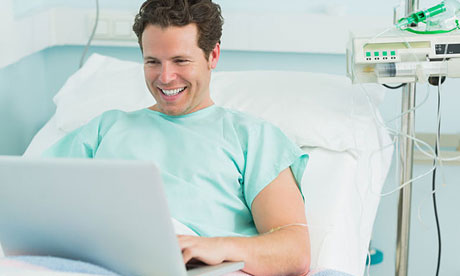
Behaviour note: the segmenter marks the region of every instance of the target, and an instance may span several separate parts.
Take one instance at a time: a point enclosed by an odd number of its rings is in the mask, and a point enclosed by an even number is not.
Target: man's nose
[[[167,84],[176,79],[176,73],[173,67],[169,64],[163,64],[161,68],[159,79],[163,84]]]

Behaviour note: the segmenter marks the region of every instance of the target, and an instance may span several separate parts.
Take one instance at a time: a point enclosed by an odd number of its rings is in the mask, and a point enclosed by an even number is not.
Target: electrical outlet
[[[98,27],[97,25],[94,41],[95,40],[126,41],[137,41],[137,38],[135,34],[132,29],[132,27],[134,20],[134,15],[129,14],[120,12],[104,12],[99,15]],[[93,30],[96,18],[95,14],[90,14],[88,17],[88,35],[90,35]]]

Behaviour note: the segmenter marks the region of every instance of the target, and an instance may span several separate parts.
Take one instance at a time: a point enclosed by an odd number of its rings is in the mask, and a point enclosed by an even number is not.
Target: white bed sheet
[[[356,157],[350,153],[329,151],[322,148],[304,149],[310,154],[311,158],[307,167],[302,184],[303,190],[305,196],[307,217],[310,228],[312,255],[312,268],[323,268],[339,270],[354,275],[363,275],[365,271],[365,266],[372,229],[380,198],[375,191],[381,191],[387,172],[380,164],[385,163],[391,163],[392,150],[375,155],[371,162],[368,153],[362,153]],[[373,184],[372,190],[370,186],[371,180]]]

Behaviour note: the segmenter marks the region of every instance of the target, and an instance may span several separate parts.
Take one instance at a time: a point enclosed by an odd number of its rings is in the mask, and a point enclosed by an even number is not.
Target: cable
[[[432,185],[432,191],[433,191],[432,195],[434,212],[437,229],[438,243],[438,254],[437,263],[436,276],[440,275],[439,274],[440,265],[441,257],[441,238],[440,227],[437,209],[436,197],[436,193],[434,192],[436,188],[436,180],[435,182],[436,174],[436,168],[433,172]],[[437,154],[438,153],[437,148],[435,150]],[[437,146],[437,142],[436,140],[436,144]]]
[[[433,172],[432,183],[432,191],[433,205],[437,229],[438,243],[438,256],[437,263],[436,276],[440,275],[439,274],[440,265],[441,259],[441,235],[439,219],[437,210],[436,195],[435,190],[436,192],[436,167]],[[438,116],[436,141],[435,142],[435,155],[437,158],[440,151],[440,136],[441,116],[440,114],[441,98],[440,83],[438,83],[438,107],[437,105],[438,110],[437,112]],[[434,159],[433,163],[436,164],[436,159]]]
[[[93,39],[95,35],[99,20],[99,12],[100,14],[99,7],[99,0],[95,0],[96,2],[96,17],[92,32],[86,45],[80,60],[79,67],[80,69],[83,66],[85,57]]]
[[[407,85],[406,83],[403,83],[397,86],[391,86],[386,84],[382,84],[383,86],[389,89],[398,89],[403,87]]]

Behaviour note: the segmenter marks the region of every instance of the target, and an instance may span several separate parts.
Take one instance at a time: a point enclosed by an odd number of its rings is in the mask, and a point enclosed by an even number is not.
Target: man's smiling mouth
[[[164,95],[169,96],[174,96],[184,91],[187,87],[181,87],[183,88],[172,89],[170,90],[158,88]]]

